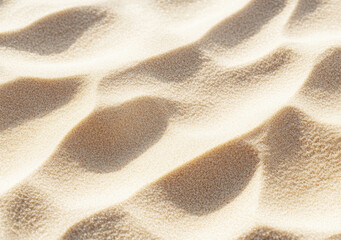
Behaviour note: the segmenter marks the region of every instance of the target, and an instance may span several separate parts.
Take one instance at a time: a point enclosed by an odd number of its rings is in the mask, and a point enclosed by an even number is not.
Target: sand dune
[[[0,239],[62,239],[66,240],[91,239],[172,239],[299,240],[304,239],[329,240],[341,239],[341,161],[341,64],[340,5],[338,1],[276,0],[227,1],[221,0],[158,1],[154,0],[109,1],[101,0],[44,2],[37,0],[28,3],[22,0],[0,0],[0,51],[5,60],[0,66]]]

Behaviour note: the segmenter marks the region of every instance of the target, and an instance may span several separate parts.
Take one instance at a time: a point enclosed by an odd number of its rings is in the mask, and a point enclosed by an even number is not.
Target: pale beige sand
[[[69,240],[88,239],[237,240],[341,239],[341,0],[125,0],[118,1],[84,0],[0,0],[0,75],[0,240],[51,239]]]

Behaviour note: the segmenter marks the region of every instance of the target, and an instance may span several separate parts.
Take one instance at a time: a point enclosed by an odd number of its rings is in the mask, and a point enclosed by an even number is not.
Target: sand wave
[[[72,1],[66,5],[37,3],[41,8],[25,20],[7,19],[0,34],[0,50],[9,60],[0,67],[2,78],[0,88],[0,239],[284,239],[339,239],[340,233],[341,138],[340,39],[338,23],[340,4],[335,1],[276,0],[228,1],[146,1]],[[0,0],[0,18],[6,15],[6,9],[19,12],[17,3]]]

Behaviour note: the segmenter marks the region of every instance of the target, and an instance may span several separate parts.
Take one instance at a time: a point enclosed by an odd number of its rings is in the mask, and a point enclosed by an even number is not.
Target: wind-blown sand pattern
[[[0,240],[48,239],[75,240],[129,239],[192,240],[260,240],[341,239],[341,1],[327,0],[244,0],[240,1],[210,0],[150,0],[112,1],[90,0],[46,1],[0,0],[0,50],[2,58],[0,71]]]

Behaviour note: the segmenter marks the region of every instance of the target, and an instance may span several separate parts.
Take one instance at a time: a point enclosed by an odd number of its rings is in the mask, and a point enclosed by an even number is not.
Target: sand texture
[[[273,240],[341,240],[341,0],[70,0],[0,0],[0,172],[0,240]]]

